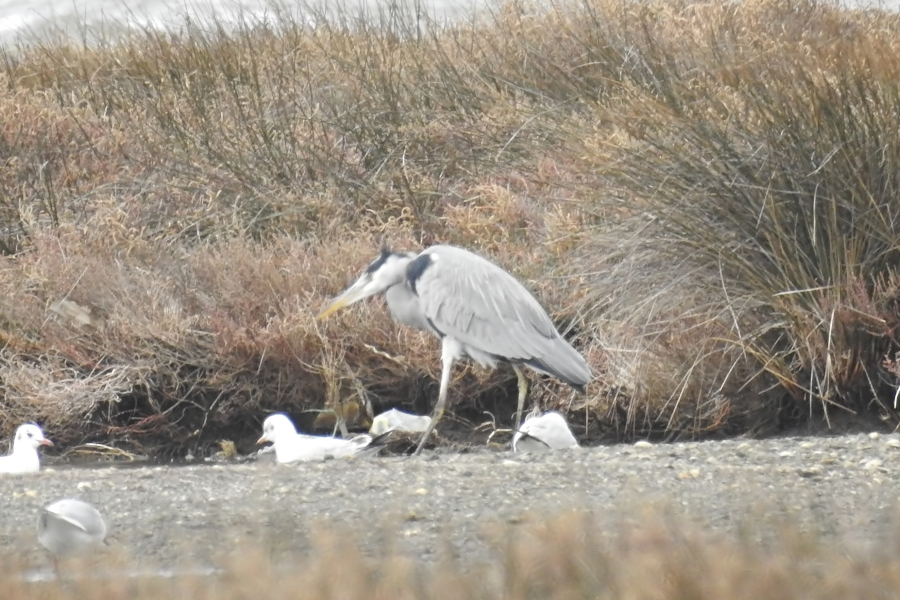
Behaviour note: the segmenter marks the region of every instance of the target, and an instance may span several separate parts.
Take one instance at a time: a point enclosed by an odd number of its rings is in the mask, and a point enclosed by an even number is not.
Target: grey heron
[[[587,362],[559,333],[541,305],[515,277],[489,260],[462,248],[438,244],[419,253],[395,252],[386,247],[350,287],[330,302],[316,318],[321,319],[368,296],[384,293],[392,317],[400,323],[436,334],[442,341],[442,370],[439,393],[432,420],[420,439],[414,454],[419,454],[432,431],[444,413],[452,367],[455,361],[467,356],[483,366],[493,368],[500,362],[510,363],[518,378],[517,429],[529,385],[521,367],[525,365],[540,373],[553,376],[582,392],[592,376]]]
[[[32,423],[26,423],[18,427],[12,444],[12,451],[6,456],[0,458],[0,473],[31,473],[40,471],[40,457],[38,451],[39,446],[52,446],[53,444],[50,440],[46,439],[40,427]]]
[[[367,434],[358,435],[350,439],[299,434],[288,416],[282,413],[276,413],[267,417],[263,424],[263,435],[259,438],[258,443],[272,442],[278,463],[288,463],[323,460],[327,458],[344,458],[377,450],[390,433],[390,431],[374,437]]]

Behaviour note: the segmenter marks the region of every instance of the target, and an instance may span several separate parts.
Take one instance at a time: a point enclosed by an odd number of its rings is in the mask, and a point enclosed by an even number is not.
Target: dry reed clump
[[[388,542],[373,559],[358,548],[350,534],[322,526],[312,536],[313,549],[307,556],[291,558],[289,565],[276,563],[266,553],[250,548],[234,548],[218,574],[169,577],[97,575],[96,569],[69,567],[66,581],[25,583],[17,559],[4,560],[5,597],[11,600],[39,596],[48,600],[83,597],[101,600],[126,597],[138,600],[177,597],[231,599],[261,597],[276,599],[296,597],[298,589],[310,599],[541,598],[595,598],[712,599],[805,598],[840,599],[892,597],[899,584],[895,546],[889,546],[869,555],[853,555],[782,523],[770,531],[757,527],[736,538],[710,533],[662,511],[648,509],[634,514],[613,531],[604,530],[592,516],[579,512],[528,518],[523,524],[489,527],[485,535],[493,541],[491,551],[477,563],[455,559],[449,547],[434,565],[425,565],[398,552]],[[126,572],[127,564],[114,560],[105,573]]]
[[[536,384],[533,398],[543,406],[584,411],[588,434],[693,436],[722,431],[772,431],[800,413],[834,415],[834,410],[870,411],[894,424],[895,373],[883,365],[897,350],[895,192],[898,108],[897,17],[810,3],[632,3],[593,0],[548,6],[505,2],[490,13],[442,26],[395,7],[360,21],[347,8],[315,13],[315,29],[283,10],[264,21],[202,27],[188,20],[178,32],[138,31],[87,46],[47,43],[4,56],[0,143],[9,159],[0,175],[3,309],[4,431],[28,412],[65,440],[106,440],[196,454],[224,435],[250,438],[261,413],[273,410],[322,410],[349,398],[425,412],[434,397],[435,341],[391,324],[384,310],[353,309],[321,325],[310,316],[372,257],[382,239],[408,249],[445,241],[482,251],[525,280],[587,357],[598,379],[583,398],[554,383]],[[511,373],[467,369],[454,380],[451,393],[462,408],[493,411],[505,422],[516,387]],[[66,399],[51,383],[78,379],[81,390]]]
[[[673,413],[666,426],[704,412],[701,423],[773,431],[800,412],[830,420],[838,413],[866,413],[895,423],[894,407],[889,405],[897,379],[882,366],[897,346],[897,277],[896,164],[900,147],[883,132],[895,130],[900,88],[895,85],[898,65],[891,57],[900,23],[894,15],[844,12],[828,6],[751,3],[738,6],[696,5],[678,14],[683,35],[668,39],[653,32],[647,36],[674,45],[655,44],[656,58],[668,68],[656,94],[634,94],[632,104],[614,114],[615,125],[630,133],[613,152],[618,160],[602,168],[620,202],[642,207],[631,237],[620,238],[614,266],[596,271],[593,297],[605,299],[604,291],[622,286],[621,272],[631,290],[602,307],[604,316],[624,326],[621,334],[641,339],[646,348],[636,354],[636,368],[624,379],[629,390],[656,384],[655,394],[672,402],[687,400],[695,409]],[[675,387],[655,377],[663,360],[685,375]],[[599,237],[588,242],[585,265],[605,242]]]

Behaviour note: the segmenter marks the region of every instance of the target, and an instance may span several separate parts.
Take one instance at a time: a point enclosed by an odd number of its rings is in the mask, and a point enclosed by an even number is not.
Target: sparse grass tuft
[[[677,362],[682,376],[668,398],[696,405],[696,410],[672,415],[668,427],[699,414],[708,425],[772,432],[798,414],[820,415],[829,423],[836,413],[861,413],[896,422],[895,407],[887,405],[898,382],[882,365],[897,349],[898,267],[897,173],[900,145],[884,132],[897,130],[900,89],[896,84],[900,64],[891,57],[900,27],[897,15],[846,11],[816,3],[765,2],[736,5],[691,5],[676,10],[684,34],[671,39],[651,32],[643,43],[666,70],[655,93],[635,95],[610,118],[623,133],[614,161],[602,166],[620,203],[641,208],[619,253],[629,277],[640,278],[605,311],[614,319],[625,317],[648,340],[636,386],[652,386],[664,398],[673,372],[664,368],[662,379],[644,369],[659,370],[658,360]],[[604,272],[592,300],[621,283]]]
[[[585,513],[572,512],[548,518],[536,518],[518,526],[503,525],[485,534],[494,540],[493,549],[479,562],[455,559],[449,551],[434,564],[427,565],[386,548],[374,558],[361,552],[350,535],[324,528],[314,535],[311,554],[277,564],[265,552],[235,547],[232,558],[223,560],[220,574],[158,577],[145,567],[146,576],[118,577],[109,573],[126,572],[127,565],[115,560],[100,578],[95,568],[71,566],[65,573],[69,580],[32,583],[23,583],[16,559],[4,561],[5,599],[14,600],[39,597],[48,600],[89,597],[98,600],[118,598],[149,600],[158,598],[231,599],[264,597],[274,599],[297,597],[298,590],[310,600],[342,599],[543,598],[589,599],[598,598],[708,599],[813,598],[842,600],[893,597],[900,584],[895,547],[890,545],[865,556],[847,554],[845,550],[783,526],[773,534],[749,529],[744,537],[736,538],[702,532],[697,527],[659,511],[648,510],[623,523],[617,531],[605,531]]]

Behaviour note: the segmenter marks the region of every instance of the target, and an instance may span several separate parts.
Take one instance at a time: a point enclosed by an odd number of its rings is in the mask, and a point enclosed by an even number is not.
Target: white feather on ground
[[[579,445],[563,416],[557,412],[549,412],[538,416],[529,416],[514,435],[512,445],[514,452],[542,452],[552,450],[578,447]]]
[[[40,427],[32,423],[27,423],[18,427],[12,445],[12,450],[9,455],[0,458],[0,473],[12,474],[17,473],[31,473],[40,471],[40,457],[37,449],[43,445],[53,446],[52,442],[45,437]]]
[[[257,443],[272,442],[277,462],[286,463],[323,460],[329,458],[340,458],[377,452],[380,448],[379,444],[388,436],[390,432],[374,438],[367,434],[358,435],[350,439],[307,435],[298,433],[292,421],[283,413],[276,413],[266,418],[263,424],[263,435]]]

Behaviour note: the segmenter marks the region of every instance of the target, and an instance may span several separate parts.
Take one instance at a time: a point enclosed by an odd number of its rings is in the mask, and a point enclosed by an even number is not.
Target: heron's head
[[[50,440],[46,439],[40,427],[32,423],[22,424],[17,430],[13,444],[13,452],[23,448],[37,449],[40,445],[52,446],[53,444]]]
[[[387,291],[391,287],[400,283],[404,280],[407,265],[418,256],[414,253],[395,252],[384,246],[378,257],[373,261],[369,265],[354,283],[338,296],[333,299],[318,315],[316,319],[321,319],[341,309],[367,297]]]
[[[261,444],[268,442],[275,443],[279,437],[283,439],[297,434],[296,430],[290,419],[285,414],[279,413],[275,413],[266,418],[263,424],[263,434],[256,443]]]

